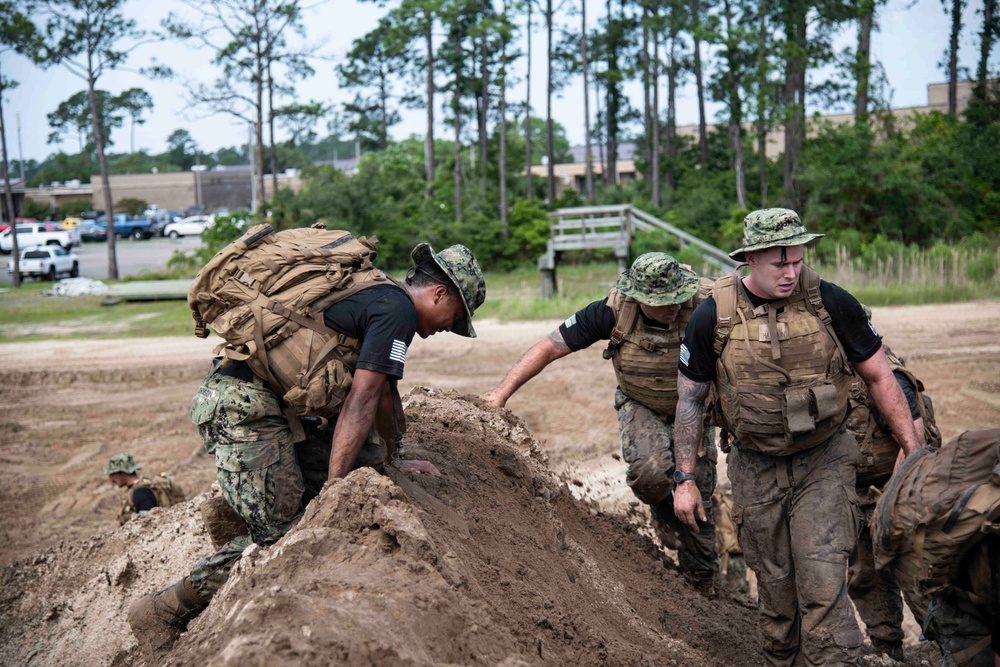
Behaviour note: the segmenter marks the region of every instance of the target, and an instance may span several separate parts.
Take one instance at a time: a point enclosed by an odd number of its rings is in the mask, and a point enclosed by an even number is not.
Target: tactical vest
[[[641,315],[640,303],[612,288],[608,294],[607,306],[614,312],[616,324],[607,347],[603,353],[604,358],[612,360],[618,383],[624,394],[664,417],[673,418],[677,402],[677,378],[680,346],[684,339],[686,328],[695,307],[710,294],[712,281],[703,278],[694,297],[682,304],[676,320],[666,328],[646,325]]]
[[[807,266],[803,266],[798,283],[789,298],[754,308],[737,273],[717,280],[713,292],[717,310],[715,333],[717,409],[717,423],[736,436],[741,447],[771,455],[787,455],[813,447],[832,437],[842,426],[847,413],[850,384],[846,358],[832,327],[832,319],[822,303],[819,276]]]
[[[326,308],[372,285],[401,284],[371,265],[376,255],[377,238],[358,238],[345,231],[327,230],[322,222],[310,228],[275,231],[268,225],[257,225],[223,249],[201,270],[189,289],[188,301],[196,323],[196,334],[204,338],[208,325],[225,341],[215,349],[229,360],[245,361],[255,374],[268,382],[285,403],[285,414],[296,442],[306,439],[299,417],[309,415],[325,420],[336,416],[350,390],[361,343],[326,326],[323,317]],[[405,430],[401,401],[393,383],[394,429],[397,434]]]
[[[156,499],[156,507],[169,507],[185,500],[185,496],[182,487],[175,483],[171,477],[163,473],[158,477],[151,479],[145,477],[128,488],[125,493],[119,515],[119,524],[123,525],[137,515],[134,498],[134,494],[141,489],[148,489],[152,491]]]
[[[850,389],[851,413],[846,426],[860,446],[861,458],[857,473],[857,484],[859,488],[866,488],[871,485],[881,486],[892,474],[900,447],[891,434],[886,432],[877,425],[872,408],[867,386],[861,378],[855,376]],[[888,346],[883,343],[883,349],[892,371],[904,373],[917,390],[917,398],[924,427],[924,447],[937,450],[941,445],[941,435],[936,423],[932,401],[924,392],[924,385],[906,368],[902,359],[896,356]]]

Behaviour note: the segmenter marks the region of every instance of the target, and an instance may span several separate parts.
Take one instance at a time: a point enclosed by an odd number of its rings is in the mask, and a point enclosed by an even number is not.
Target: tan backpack
[[[323,314],[329,306],[365,288],[380,284],[399,284],[371,264],[377,253],[377,238],[356,237],[347,231],[326,230],[323,222],[310,227],[276,232],[268,225],[257,225],[219,252],[198,274],[188,292],[188,302],[196,323],[195,335],[207,337],[207,325],[226,341],[217,348],[227,359],[245,361],[257,376],[267,380],[288,407],[285,411],[297,441],[303,438],[299,416],[310,415],[326,419],[337,415],[351,385],[360,342],[325,326]]]
[[[939,591],[949,590],[959,571],[963,557],[989,533],[1000,533],[1000,429],[965,431],[936,452],[922,448],[907,458],[888,484],[875,509],[872,532],[876,563],[879,569],[891,567],[902,589],[913,592],[923,603]],[[918,611],[927,608],[918,602]]]

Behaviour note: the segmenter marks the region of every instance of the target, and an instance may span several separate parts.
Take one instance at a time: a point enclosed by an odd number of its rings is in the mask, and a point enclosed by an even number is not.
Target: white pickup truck
[[[22,251],[20,257],[19,268],[21,275],[25,277],[30,276],[44,277],[54,282],[58,274],[63,273],[67,274],[71,277],[79,277],[79,261],[77,256],[57,245],[47,246],[29,247]],[[13,273],[14,263],[12,259],[8,263],[8,273]]]
[[[68,251],[73,247],[81,244],[78,230],[66,230],[54,223],[20,223],[15,226],[17,235],[18,249],[50,245],[59,246]],[[7,254],[12,253],[13,241],[10,228],[0,233],[0,252]]]

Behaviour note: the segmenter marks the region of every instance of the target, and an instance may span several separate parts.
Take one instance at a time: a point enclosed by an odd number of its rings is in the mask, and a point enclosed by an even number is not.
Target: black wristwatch
[[[677,486],[686,481],[695,481],[695,477],[693,474],[687,473],[679,469],[675,469],[673,476],[673,480]]]

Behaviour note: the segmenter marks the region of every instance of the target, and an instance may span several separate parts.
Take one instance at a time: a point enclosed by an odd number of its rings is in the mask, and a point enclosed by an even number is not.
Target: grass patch
[[[125,302],[109,307],[101,305],[104,297],[47,297],[40,293],[51,284],[39,281],[0,294],[0,336],[7,342],[22,340],[178,336],[193,335],[193,322],[186,301]],[[558,298],[543,301],[539,298],[540,284],[539,272],[531,266],[504,273],[486,273],[487,300],[476,314],[477,319],[494,318],[503,321],[545,319],[562,319],[607,293],[618,275],[615,262],[560,266],[557,273]],[[820,267],[820,273],[847,289],[861,301],[871,306],[932,304],[1000,298],[1000,281],[993,279],[978,281],[966,279],[946,280],[939,276],[918,281],[907,275],[901,280],[887,280],[887,276],[869,275],[859,271],[832,271],[833,267]]]

